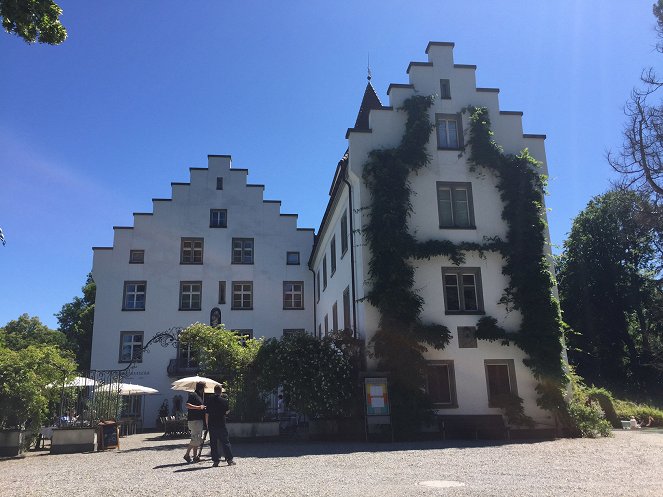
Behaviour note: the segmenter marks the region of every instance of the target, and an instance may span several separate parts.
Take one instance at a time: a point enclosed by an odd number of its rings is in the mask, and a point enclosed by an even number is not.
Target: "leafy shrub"
[[[660,427],[663,426],[663,410],[643,404],[639,404],[624,400],[616,399],[614,403],[616,415],[620,420],[626,420],[633,416],[640,422],[646,424],[650,415],[653,419],[652,426]]]
[[[619,417],[614,408],[614,399],[612,393],[603,388],[592,387],[586,389],[586,394],[589,399],[598,403],[603,411],[606,419],[609,421],[614,428],[620,428],[621,425]]]
[[[605,419],[603,411],[598,402],[575,397],[570,403],[568,407],[568,413],[572,423],[572,436],[590,438],[595,438],[600,436],[607,437],[611,436],[611,423]]]

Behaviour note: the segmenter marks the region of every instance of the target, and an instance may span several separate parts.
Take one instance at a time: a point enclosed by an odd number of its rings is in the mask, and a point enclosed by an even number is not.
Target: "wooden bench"
[[[508,428],[505,424],[502,415],[439,415],[438,418],[443,439],[471,439],[475,440],[482,439],[509,439],[509,432]]]

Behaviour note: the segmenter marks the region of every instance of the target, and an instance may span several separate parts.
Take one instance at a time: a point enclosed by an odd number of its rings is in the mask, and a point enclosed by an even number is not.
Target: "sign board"
[[[366,412],[367,416],[388,416],[390,413],[390,408],[387,384],[387,378],[365,378]]]
[[[114,448],[119,448],[119,432],[117,423],[114,421],[108,421],[99,423],[98,444],[99,450]]]

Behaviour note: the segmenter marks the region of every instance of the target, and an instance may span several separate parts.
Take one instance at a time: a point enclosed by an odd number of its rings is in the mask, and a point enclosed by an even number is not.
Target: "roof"
[[[369,116],[370,110],[382,108],[380,100],[370,82],[370,80],[367,84],[364,94],[356,120],[354,127],[356,129],[369,130]]]

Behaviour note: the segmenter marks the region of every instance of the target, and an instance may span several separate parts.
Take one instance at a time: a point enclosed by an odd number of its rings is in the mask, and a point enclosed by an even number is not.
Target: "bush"
[[[633,402],[622,400],[614,400],[616,415],[620,420],[627,420],[633,416],[641,423],[646,424],[650,415],[653,419],[652,426],[660,427],[663,426],[663,410],[643,404],[638,404]]]
[[[605,419],[603,411],[598,402],[577,397],[571,401],[568,408],[568,412],[572,423],[572,436],[590,438],[595,438],[600,436],[607,437],[611,436],[611,423]]]
[[[619,417],[614,408],[614,399],[612,393],[603,388],[592,387],[586,389],[586,394],[589,399],[598,403],[603,411],[606,419],[611,423],[612,427],[617,428],[621,428],[621,425]]]

